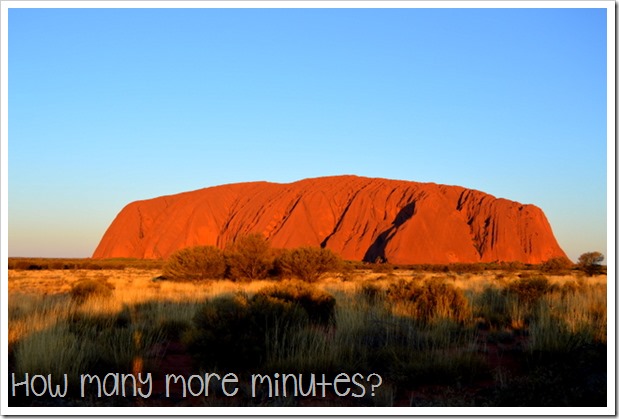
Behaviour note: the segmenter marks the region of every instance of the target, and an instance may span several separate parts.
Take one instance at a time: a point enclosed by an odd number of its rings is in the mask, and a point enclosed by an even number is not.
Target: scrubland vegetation
[[[124,269],[13,269],[9,271],[9,371],[17,374],[68,374],[71,394],[76,394],[79,383],[75,381],[81,373],[152,373],[155,383],[152,397],[145,399],[126,397],[98,398],[94,395],[60,399],[17,396],[10,400],[10,405],[65,405],[308,406],[606,406],[606,276],[557,261],[537,267],[518,265],[508,266],[456,265],[437,267],[398,267],[387,264],[348,264],[323,249],[298,249],[281,252],[262,247],[258,236],[245,248],[239,244],[224,251],[202,248],[180,251],[158,267],[132,267],[128,262]],[[247,377],[251,374],[324,374],[332,379],[341,373],[379,374],[383,380],[374,395],[311,397],[270,397],[264,392],[252,396]],[[228,398],[215,388],[208,397],[164,396],[163,376],[167,372],[184,375],[233,372],[242,378],[239,393]]]

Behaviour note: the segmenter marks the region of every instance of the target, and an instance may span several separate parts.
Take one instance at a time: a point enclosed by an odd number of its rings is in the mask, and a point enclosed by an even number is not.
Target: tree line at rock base
[[[526,264],[517,261],[507,262],[433,264],[397,265],[379,259],[373,263],[357,261],[345,261],[329,249],[317,247],[303,247],[292,249],[273,249],[262,234],[251,234],[239,238],[222,250],[214,246],[194,246],[178,250],[166,259],[142,259],[120,258],[105,259],[55,258],[8,258],[8,269],[23,270],[37,270],[58,269],[62,270],[81,269],[91,270],[136,268],[141,269],[163,269],[163,276],[159,279],[182,280],[198,280],[227,278],[237,281],[270,278],[297,278],[312,282],[316,281],[326,272],[343,273],[356,269],[370,269],[376,272],[388,272],[398,269],[429,272],[474,273],[492,270],[512,271],[533,270],[556,275],[567,274],[574,270],[583,272],[590,276],[606,273],[606,266],[601,264],[605,257],[598,251],[582,253],[576,264],[564,257],[552,258],[538,265]]]

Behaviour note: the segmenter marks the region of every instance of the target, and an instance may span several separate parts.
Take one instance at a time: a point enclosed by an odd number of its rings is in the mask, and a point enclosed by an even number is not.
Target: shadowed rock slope
[[[508,261],[539,263],[553,257],[566,256],[558,244],[543,211],[535,206],[522,204],[463,187],[353,176],[337,176],[301,180],[288,184],[256,182],[225,185],[130,203],[119,213],[106,232],[94,253],[93,258],[129,257],[134,258],[165,258],[178,249],[196,245],[215,245],[221,248],[238,237],[251,233],[263,233],[275,248],[293,248],[301,246],[321,246],[331,249],[346,259],[373,261],[379,258],[397,264]]]

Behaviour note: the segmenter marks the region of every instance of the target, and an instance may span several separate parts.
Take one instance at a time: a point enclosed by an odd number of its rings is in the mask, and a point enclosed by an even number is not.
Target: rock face
[[[134,258],[165,258],[178,249],[198,245],[215,245],[221,248],[241,235],[263,233],[274,248],[292,248],[302,246],[321,246],[331,249],[345,259],[373,261],[379,258],[395,264],[512,261],[539,263],[553,257],[566,256],[558,244],[542,210],[532,205],[524,205],[464,187],[351,176],[336,176],[301,180],[290,184],[256,182],[225,185],[130,203],[118,215],[109,227],[94,253],[93,258],[129,257]]]

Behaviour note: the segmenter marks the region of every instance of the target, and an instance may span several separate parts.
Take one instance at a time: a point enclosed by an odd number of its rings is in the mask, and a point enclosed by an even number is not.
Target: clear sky
[[[344,174],[459,185],[543,208],[561,245],[573,261],[583,252],[597,250],[606,254],[607,174],[607,77],[606,9],[9,9],[8,256],[89,257],[117,213],[131,201],[229,183],[260,180],[288,182],[310,177]]]

